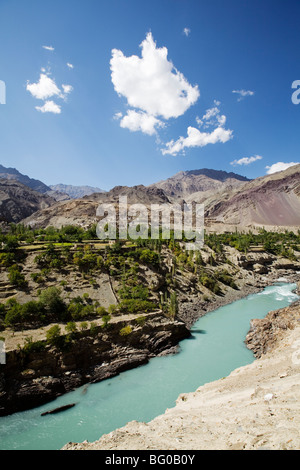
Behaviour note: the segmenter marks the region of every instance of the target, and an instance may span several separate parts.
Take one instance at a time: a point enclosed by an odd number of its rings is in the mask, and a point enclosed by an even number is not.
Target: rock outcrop
[[[143,320],[119,321],[109,324],[108,328],[104,329],[100,326],[93,331],[75,333],[69,347],[63,351],[46,345],[39,351],[27,352],[15,350],[8,353],[5,366],[0,366],[0,416],[6,415],[38,406],[49,401],[86,383],[94,383],[112,377],[123,371],[147,363],[150,358],[173,349],[179,341],[191,335],[183,322],[169,319],[158,312],[146,316]]]
[[[247,335],[245,342],[247,346],[253,353],[256,358],[259,358],[274,348],[279,341],[283,338],[287,330],[291,330],[300,325],[300,301],[299,301],[289,307],[270,312],[268,314],[264,319],[253,319],[250,324],[250,330]],[[298,282],[298,293],[300,291]]]

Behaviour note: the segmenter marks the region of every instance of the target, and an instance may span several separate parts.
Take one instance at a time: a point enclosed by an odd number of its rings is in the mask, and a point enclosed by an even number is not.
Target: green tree
[[[49,329],[46,335],[47,342],[49,345],[57,347],[60,346],[61,342],[61,328],[58,326],[60,325],[55,325]]]

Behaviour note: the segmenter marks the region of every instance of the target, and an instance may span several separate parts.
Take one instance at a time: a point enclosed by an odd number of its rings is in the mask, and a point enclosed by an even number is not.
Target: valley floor
[[[65,446],[63,450],[253,450],[258,449],[281,450],[296,450],[300,448],[300,413],[299,409],[300,395],[300,304],[293,306],[295,321],[290,329],[282,330],[275,345],[264,355],[251,364],[234,371],[227,377],[200,387],[196,392],[180,395],[174,408],[167,410],[164,415],[159,416],[149,423],[130,422],[124,427],[102,437],[99,441],[92,443],[86,442],[78,444],[72,443]]]

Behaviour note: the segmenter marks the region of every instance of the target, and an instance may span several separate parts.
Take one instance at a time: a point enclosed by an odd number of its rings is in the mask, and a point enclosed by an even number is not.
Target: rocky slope
[[[195,198],[203,200],[216,192],[222,191],[239,186],[244,182],[249,181],[246,177],[230,172],[221,171],[206,169],[200,169],[202,170],[182,171],[167,179],[151,185],[149,187],[162,189],[167,196],[173,200],[182,199],[188,200],[191,199],[195,200]]]
[[[114,204],[118,212],[119,196],[126,196],[128,204],[143,203],[148,207],[152,204],[169,204],[170,201],[162,190],[155,188],[148,188],[142,185],[132,187],[118,186],[106,193],[96,193],[80,199],[58,203],[52,207],[45,210],[38,211],[23,221],[24,224],[34,227],[40,227],[45,228],[49,226],[53,226],[60,228],[65,225],[79,225],[85,228],[99,221],[99,217],[97,217],[97,209],[100,204]]]
[[[206,217],[222,223],[227,224],[247,226],[251,225],[266,226],[300,226],[300,165],[296,165],[284,171],[271,175],[265,176],[243,184],[239,187],[221,194],[217,194],[207,199],[205,203]]]
[[[51,188],[43,183],[43,182],[32,178],[19,172],[17,169],[4,167],[3,165],[0,165],[0,178],[8,180],[12,180],[17,181],[34,190],[43,194],[45,194],[50,191],[51,191]]]
[[[299,412],[300,388],[300,308],[299,304],[270,315],[268,321],[272,322],[280,317],[286,326],[282,328],[276,323],[271,329],[280,333],[272,336],[271,343],[265,338],[268,345],[267,352],[251,364],[233,371],[228,377],[202,386],[196,392],[180,395],[174,408],[167,410],[164,414],[147,423],[131,422],[124,427],[104,436],[98,442],[68,443],[63,450],[218,450],[298,450],[300,445],[300,416]],[[253,342],[250,336],[248,342]],[[250,334],[256,334],[256,330]]]
[[[247,347],[253,351],[255,357],[259,358],[275,348],[279,341],[283,339],[286,333],[286,331],[294,329],[300,323],[300,302],[298,302],[291,307],[270,312],[264,319],[255,319],[251,321],[251,327],[246,339]]]
[[[17,349],[7,351],[6,364],[0,375],[0,417],[16,412],[39,406],[52,400],[58,396],[87,383],[94,383],[116,375],[121,372],[146,363],[151,358],[168,350],[190,335],[189,331],[183,322],[171,320],[165,317],[159,311],[144,316],[144,322],[137,321],[138,315],[133,315],[122,318],[116,318],[110,323],[108,328],[103,329],[101,320],[94,329],[92,334],[90,330],[77,333],[73,335],[72,342],[66,350],[60,350],[47,345],[45,340],[41,340],[46,346],[40,351],[25,352]],[[122,334],[123,327],[131,327],[126,334]]]
[[[15,180],[10,180],[0,179],[0,222],[5,224],[13,222],[18,223],[37,211],[42,210],[49,207],[55,203],[54,199],[44,194],[42,194]]]

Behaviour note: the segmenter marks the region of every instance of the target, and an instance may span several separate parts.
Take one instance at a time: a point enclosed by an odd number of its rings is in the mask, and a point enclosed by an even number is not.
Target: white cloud
[[[190,126],[187,130],[187,138],[181,137],[176,141],[172,140],[166,144],[166,148],[162,150],[163,154],[177,155],[178,153],[182,151],[186,148],[195,147],[203,147],[209,144],[222,143],[229,141],[232,137],[232,130],[227,130],[220,126],[216,128],[211,132],[202,132],[195,128]]]
[[[196,86],[190,85],[183,75],[174,66],[167,58],[168,52],[167,48],[157,48],[151,33],[148,33],[145,39],[140,46],[142,51],[140,57],[133,55],[129,57],[124,56],[122,51],[115,49],[112,50],[112,57],[110,62],[112,82],[117,93],[126,98],[129,105],[152,116],[159,116],[165,119],[168,119],[181,116],[197,101],[200,95],[197,84]]]
[[[161,150],[163,154],[177,155],[180,152],[184,151],[185,148],[194,147],[203,147],[209,144],[225,143],[233,137],[233,131],[229,129],[225,129],[224,126],[226,122],[226,116],[221,114],[219,107],[221,103],[215,100],[212,108],[207,109],[201,120],[197,115],[196,120],[199,127],[207,130],[204,132],[190,125],[187,130],[187,137],[181,137],[176,141],[172,140],[166,144],[166,148]]]
[[[262,159],[264,157],[257,155],[254,156],[241,158],[242,159],[232,161],[230,164],[235,166],[236,165],[248,165],[254,162]]]
[[[127,128],[131,131],[141,131],[146,134],[151,135],[156,134],[156,127],[164,127],[164,123],[160,120],[151,115],[148,114],[141,111],[129,110],[125,116],[121,120],[119,125],[123,128]],[[120,112],[115,115],[116,118],[120,118]]]
[[[62,86],[62,90],[57,86],[55,80],[50,77],[48,73],[41,73],[40,76],[39,81],[35,83],[31,83],[27,82],[26,88],[31,94],[35,98],[41,100],[45,102],[43,106],[36,106],[35,108],[39,111],[43,113],[47,113],[48,112],[56,114],[61,114],[61,106],[58,105],[53,101],[48,98],[56,97],[61,99],[66,100],[68,94],[70,94],[73,90],[73,86],[64,84]]]
[[[216,127],[223,126],[225,125],[226,121],[226,116],[220,114],[220,110],[219,107],[221,103],[220,102],[215,100],[214,103],[215,106],[206,110],[206,112],[201,119],[197,116],[196,121],[199,127],[202,127],[206,129],[212,126]]]
[[[74,65],[68,62],[67,64],[68,68],[73,69],[74,69]]]
[[[118,120],[122,118],[123,115],[122,112],[116,112],[114,116],[113,117],[114,120]]]
[[[289,163],[278,162],[270,166],[266,166],[267,172],[269,175],[274,173],[288,169],[288,168],[299,164],[299,162],[297,163],[293,162]]]
[[[125,116],[120,112],[115,114],[114,119],[120,120],[120,126],[135,132],[140,131],[149,135],[157,134],[157,130],[165,126],[165,121],[182,116],[190,107],[196,103],[200,95],[198,85],[191,85],[182,74],[174,66],[168,58],[168,51],[166,47],[158,48],[150,32],[141,44],[141,57],[134,55],[126,57],[121,50],[113,49],[110,63],[111,73],[111,79],[115,90],[121,97],[125,97],[127,103],[132,109],[128,110]],[[202,119],[196,118],[199,126],[203,126],[203,130],[210,127],[209,131],[201,131],[191,126],[187,128],[187,137],[179,137],[177,141],[172,140],[165,144],[165,148],[161,150],[163,154],[175,155],[189,147],[202,147],[210,143],[225,142],[232,138],[232,131],[224,128],[227,116],[221,115],[219,108],[221,102],[215,101],[213,107],[207,110]],[[189,34],[188,28],[185,34]]]
[[[73,91],[73,87],[70,85],[64,85],[63,83],[62,87],[65,94],[68,94],[72,92]]]
[[[231,92],[239,95],[238,100],[239,102],[247,96],[252,96],[254,95],[254,91],[241,89],[242,90],[234,90]]]
[[[56,50],[53,48],[55,47],[50,46],[42,46],[45,50],[52,51]]]
[[[44,73],[42,73],[41,72],[39,81],[36,83],[32,83],[31,85],[28,81],[26,88],[35,98],[44,100],[54,96],[58,96],[62,95],[60,90],[57,86],[54,80]]]
[[[61,112],[61,107],[52,101],[46,101],[44,105],[39,107],[40,106],[36,106],[36,109],[41,112],[43,113],[47,113],[60,114]]]
[[[183,30],[183,34],[185,34],[185,36],[189,36],[189,35],[191,32],[190,28],[185,27]]]

